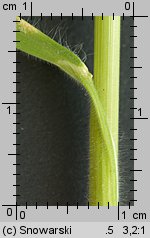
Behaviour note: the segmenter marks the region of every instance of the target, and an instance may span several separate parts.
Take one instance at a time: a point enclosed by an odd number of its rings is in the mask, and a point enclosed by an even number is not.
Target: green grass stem
[[[120,18],[119,16],[114,19],[110,16],[106,16],[102,21],[102,17],[94,17],[94,22],[94,84],[100,99],[104,112],[112,139],[115,152],[115,162],[114,159],[114,155],[112,153],[112,159],[108,161],[107,149],[103,143],[103,137],[101,133],[97,130],[98,126],[98,121],[91,109],[90,124],[90,168],[89,197],[91,205],[97,205],[98,201],[101,206],[107,206],[108,202],[112,205],[117,205],[118,199],[118,167],[117,163],[118,151],[118,129],[119,123],[118,119],[119,103],[119,75],[120,53]]]

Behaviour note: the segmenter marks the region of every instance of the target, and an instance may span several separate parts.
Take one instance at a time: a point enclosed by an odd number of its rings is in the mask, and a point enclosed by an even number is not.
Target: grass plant
[[[102,22],[100,17],[95,17],[95,30],[94,39],[95,43],[94,54],[94,78],[86,66],[77,55],[65,47],[59,44],[55,41],[24,20],[17,17],[16,30],[17,30],[16,37],[17,42],[16,47],[19,50],[55,65],[66,73],[80,85],[82,85],[87,91],[91,100],[91,105],[90,136],[91,138],[90,143],[90,165],[89,188],[89,198],[91,205],[95,205],[100,202],[102,206],[110,202],[110,205],[116,205],[118,200],[118,174],[117,170],[118,126],[118,103],[119,67],[120,21],[119,17],[114,21],[109,17],[105,17],[106,19]]]

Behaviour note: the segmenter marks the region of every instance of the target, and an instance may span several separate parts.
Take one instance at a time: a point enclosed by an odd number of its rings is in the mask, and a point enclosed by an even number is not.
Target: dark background
[[[40,205],[46,205],[47,201],[51,206],[56,204],[63,205],[69,204],[74,206],[77,202],[81,205],[87,205],[88,199],[89,153],[89,122],[90,100],[85,90],[78,85],[65,74],[56,67],[22,53],[17,53],[17,61],[22,62],[17,65],[17,82],[16,86],[17,96],[17,102],[21,103],[17,107],[17,122],[20,123],[17,127],[17,144],[17,151],[20,155],[17,156],[17,163],[21,164],[17,168],[17,173],[21,174],[17,178],[17,182],[20,186],[17,189],[17,200],[18,204],[25,205],[26,201],[30,205],[35,205],[36,201]],[[133,152],[129,149],[133,147],[133,142],[129,139],[133,137],[133,132],[129,130],[133,127],[133,121],[130,120],[131,112],[130,107],[133,107],[133,100],[129,99],[133,96],[133,90],[129,90],[133,85],[133,80],[129,77],[134,75],[130,67],[133,63],[129,56],[133,56],[133,50],[129,47],[133,45],[133,41],[130,35],[133,35],[132,20],[130,17],[125,17],[124,22],[122,19],[121,46],[120,91],[120,107],[119,114],[120,118],[119,131],[119,169],[120,191],[120,203],[125,206],[133,197],[133,193],[129,190],[133,188],[133,183],[129,181],[134,176],[130,171],[133,167],[133,161],[129,161],[133,156]],[[75,17],[73,21],[70,17],[64,17],[61,21],[61,17],[53,17],[53,21],[48,17],[43,17],[42,22],[39,17],[27,18],[23,18],[27,20],[60,43],[74,51],[85,61],[91,72],[93,72],[93,22],[91,17],[84,17],[84,21],[79,17]]]

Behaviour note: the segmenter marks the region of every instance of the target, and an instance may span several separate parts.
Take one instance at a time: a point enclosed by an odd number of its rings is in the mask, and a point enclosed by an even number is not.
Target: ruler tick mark
[[[32,8],[33,6],[31,1],[31,3],[31,21],[32,19]]]
[[[131,205],[129,201],[129,210]]]
[[[19,53],[22,51],[17,50],[10,50],[7,52],[12,53],[17,53],[15,52]]]
[[[119,212],[120,213],[119,209],[120,211],[119,206],[119,201],[118,203],[118,221],[120,219],[119,214],[120,216]]]
[[[143,67],[131,66],[129,67],[133,69],[135,68],[139,69]]]
[[[7,154],[10,155],[15,155],[13,156],[17,155],[21,155],[18,153],[13,153],[15,154],[11,153],[13,154]]]
[[[147,118],[143,118],[141,117],[137,118],[133,117],[135,118],[129,118],[134,120],[137,119],[137,120],[140,119],[149,119]]]
[[[129,149],[132,151],[134,151],[138,149],[132,148]]]
[[[124,19],[124,12],[123,14],[123,21]]]
[[[82,9],[82,21],[83,19],[83,7]]]
[[[135,172],[133,171],[137,172],[141,172],[143,170],[139,169],[130,169],[130,171],[132,171]]]

